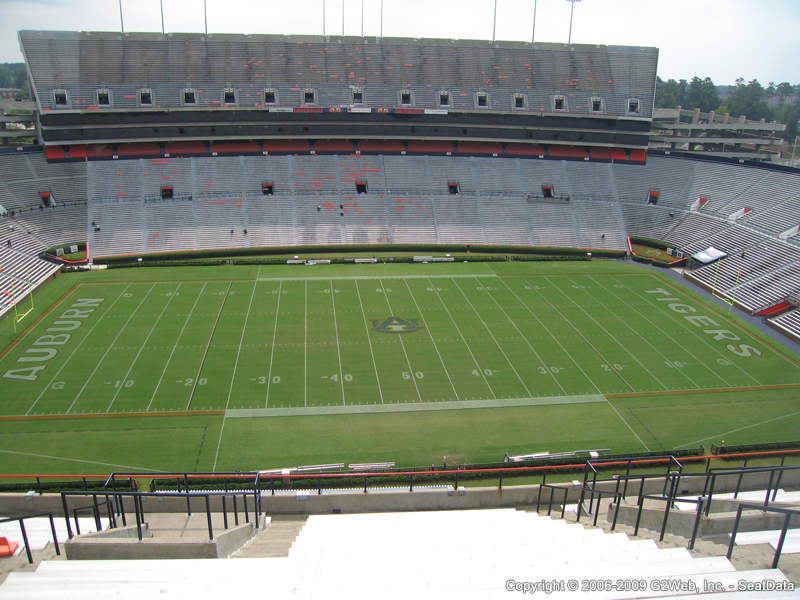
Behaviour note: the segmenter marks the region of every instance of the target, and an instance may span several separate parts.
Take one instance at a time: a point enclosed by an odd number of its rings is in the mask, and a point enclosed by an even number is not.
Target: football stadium
[[[649,149],[659,51],[653,47],[393,37],[22,30],[18,35],[34,100],[35,143],[1,148],[0,167],[0,567],[4,597],[194,597],[253,592],[285,597],[501,597],[538,593],[561,597],[799,597],[800,533],[800,170],[758,160],[757,148],[702,153]]]

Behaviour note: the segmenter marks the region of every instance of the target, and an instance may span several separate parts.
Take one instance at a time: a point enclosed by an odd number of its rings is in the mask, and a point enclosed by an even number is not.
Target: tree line
[[[656,108],[674,108],[678,106],[688,109],[699,109],[703,112],[715,111],[754,120],[764,119],[786,124],[788,128],[783,132],[777,132],[777,135],[791,142],[798,134],[798,121],[800,121],[800,84],[794,85],[786,81],[778,84],[770,82],[766,88],[756,79],[747,82],[742,78],[737,79],[734,86],[716,86],[710,77],[701,78],[694,75],[691,80],[657,79],[655,104]],[[720,89],[728,93],[723,98],[720,93]],[[781,101],[769,101],[774,98],[781,98]]]

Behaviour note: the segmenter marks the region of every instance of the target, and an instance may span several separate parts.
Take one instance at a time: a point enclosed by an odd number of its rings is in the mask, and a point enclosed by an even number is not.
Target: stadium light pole
[[[568,45],[571,45],[571,36],[572,26],[574,7],[575,2],[579,2],[582,0],[566,0],[571,3],[570,21],[569,28]]]
[[[361,3],[361,36],[363,39],[364,35],[364,0],[362,0]]]
[[[205,35],[208,35],[207,18],[207,0],[203,0],[204,8],[204,25]]]
[[[345,0],[342,0],[342,37],[344,37],[345,31]]]
[[[535,28],[536,20],[537,6],[538,0],[534,0],[533,15],[533,20],[532,33],[531,42],[533,45],[535,38]]]
[[[162,29],[162,35],[164,35],[165,34],[164,19],[163,4],[163,0],[160,0],[161,23]]]
[[[122,0],[119,0],[119,9],[120,17],[121,31],[124,35],[124,26],[123,17],[122,4]]]
[[[323,37],[327,36],[326,35],[326,4],[325,0],[322,0],[322,13]]]
[[[494,44],[496,37],[496,28],[497,6],[497,0],[494,0],[494,7],[493,24],[493,28],[492,41]]]
[[[381,0],[380,19],[380,36],[382,39],[383,35],[383,25],[384,5],[384,0]]]

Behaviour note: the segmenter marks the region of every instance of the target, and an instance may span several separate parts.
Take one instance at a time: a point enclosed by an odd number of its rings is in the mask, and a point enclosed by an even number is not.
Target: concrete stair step
[[[235,558],[278,557],[287,557],[292,545],[307,521],[307,515],[273,515],[268,525],[230,557]]]

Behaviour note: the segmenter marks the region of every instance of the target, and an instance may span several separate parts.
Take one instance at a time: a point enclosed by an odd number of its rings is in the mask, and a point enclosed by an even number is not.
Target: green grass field
[[[695,446],[712,441],[745,442],[793,440],[800,421],[800,357],[690,291],[648,270],[612,260],[586,263],[501,263],[288,267],[216,267],[128,269],[61,276],[36,295],[40,319],[12,344],[9,318],[0,330],[10,346],[0,359],[0,447],[5,473],[104,473],[114,470],[237,470],[326,462],[396,461],[400,464],[500,460],[503,454],[605,447],[622,452]]]

